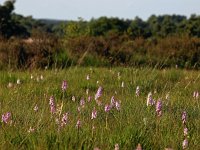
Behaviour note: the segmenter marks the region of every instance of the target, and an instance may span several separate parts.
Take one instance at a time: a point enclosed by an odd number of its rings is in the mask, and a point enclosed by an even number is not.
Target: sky
[[[137,16],[145,20],[153,14],[157,15],[170,14],[175,14],[184,15],[188,17],[192,14],[200,15],[200,0],[16,0],[15,8],[15,12],[19,14],[26,16],[32,16],[35,18],[61,19],[64,20],[77,20],[79,16],[85,20],[89,20],[92,18],[97,18],[102,16],[113,17],[117,17],[125,19],[133,19]],[[0,4],[4,4],[2,3],[6,0],[0,0]]]

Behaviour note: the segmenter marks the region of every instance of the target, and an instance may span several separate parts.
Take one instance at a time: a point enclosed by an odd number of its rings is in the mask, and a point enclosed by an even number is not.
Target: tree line
[[[92,18],[91,20],[87,21],[79,17],[77,21],[65,21],[42,19],[35,19],[30,16],[26,17],[22,15],[14,13],[15,0],[8,0],[2,5],[0,5],[0,61],[0,68],[6,68],[6,66],[10,66],[14,68],[42,68],[45,66],[53,67],[51,66],[65,67],[71,65],[84,65],[107,66],[119,65],[126,66],[147,66],[171,67],[176,65],[182,68],[200,68],[200,15],[192,15],[188,18],[182,15],[159,15],[161,16],[152,15],[146,20],[136,17],[133,19],[122,19],[115,17],[108,17]],[[27,43],[27,39],[31,39]]]
[[[133,19],[122,19],[115,17],[111,18],[105,17],[96,18],[98,19],[93,18],[89,21],[85,21],[83,18],[79,18],[78,21],[63,21],[41,20],[37,20],[32,18],[31,16],[25,17],[21,15],[14,13],[14,8],[15,0],[6,0],[3,5],[0,5],[0,35],[4,37],[8,38],[12,36],[24,37],[31,36],[32,30],[41,30],[48,33],[53,33],[60,36],[64,36],[73,37],[82,35],[95,36],[105,36],[112,33],[118,34],[120,35],[125,34],[132,38],[142,37],[146,39],[149,38],[162,38],[166,37],[170,35],[181,34],[187,34],[191,36],[200,37],[200,16],[193,14],[188,18],[182,15],[159,15],[161,16],[152,15],[145,21],[138,17],[136,17]]]

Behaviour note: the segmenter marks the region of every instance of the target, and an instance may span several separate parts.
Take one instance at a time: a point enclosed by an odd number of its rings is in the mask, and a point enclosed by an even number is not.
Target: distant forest
[[[200,69],[200,15],[192,15],[188,18],[181,15],[164,15],[160,16],[152,15],[145,21],[138,17],[131,19],[110,18],[106,17],[94,18],[89,21],[79,18],[78,21],[73,21],[42,19],[35,19],[30,16],[27,17],[14,13],[14,7],[15,1],[8,0],[2,5],[0,5],[0,68],[20,69],[52,67],[58,67],[62,68],[75,65],[88,66],[123,66],[146,67],[144,66],[163,68],[176,66],[181,68],[196,69]]]

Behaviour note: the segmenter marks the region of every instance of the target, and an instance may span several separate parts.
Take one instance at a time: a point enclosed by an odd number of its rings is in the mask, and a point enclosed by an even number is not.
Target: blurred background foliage
[[[152,15],[145,21],[138,17],[132,19],[108,18],[109,17],[92,18],[89,22],[79,17],[77,21],[63,20],[35,19],[30,16],[25,17],[13,12],[15,1],[8,0],[2,5],[0,5],[0,69],[29,69],[50,67],[56,67],[65,68],[73,65],[92,66],[133,66],[135,67],[146,66],[162,68],[169,67],[173,67],[177,66],[181,68],[196,69],[200,69],[200,16],[194,14],[188,18],[181,15],[166,15],[158,16]]]

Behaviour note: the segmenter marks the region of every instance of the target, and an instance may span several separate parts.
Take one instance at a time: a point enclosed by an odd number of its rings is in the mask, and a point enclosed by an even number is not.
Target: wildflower
[[[185,110],[182,114],[182,120],[183,124],[186,124],[187,116],[187,114]]]
[[[138,85],[136,88],[136,96],[139,97],[140,93],[140,89]]]
[[[147,106],[151,105],[149,106],[151,106],[155,104],[155,102],[152,97],[152,93],[151,92],[148,94],[147,101]]]
[[[18,85],[21,84],[21,80],[19,79],[17,79],[17,83]]]
[[[55,97],[51,96],[49,101],[50,109],[50,110],[53,115],[56,111],[55,105],[54,98]]]
[[[115,106],[115,99],[113,95],[111,98],[110,106],[112,107]]]
[[[188,134],[188,130],[185,126],[184,131],[184,136],[186,137]]]
[[[80,119],[79,119],[76,124],[76,128],[80,128],[81,127],[81,123]]]
[[[61,89],[63,90],[61,91],[66,91],[67,87],[67,82],[64,80],[62,83]]]
[[[90,96],[88,96],[88,101],[89,103],[92,99],[92,97]]]
[[[118,112],[120,109],[120,104],[117,100],[115,103],[116,110],[117,108]]]
[[[95,119],[97,116],[97,112],[95,108],[94,108],[92,112],[92,115],[91,119]]]
[[[77,110],[79,113],[81,111],[81,107],[78,107]]]
[[[84,107],[85,105],[85,101],[83,97],[80,101],[80,106]]]
[[[124,87],[124,81],[122,81],[121,86],[123,89]]]
[[[197,90],[196,94],[196,98],[197,100],[199,96],[199,92]]]
[[[95,130],[95,126],[93,124],[92,129],[93,130]]]
[[[193,96],[194,99],[198,99],[199,96],[199,92],[198,91],[194,91]]]
[[[136,150],[142,150],[141,144],[138,144]]]
[[[119,150],[119,144],[115,144],[115,149],[113,150]]]
[[[13,87],[13,83],[9,82],[7,86],[8,88],[12,88]]]
[[[193,98],[197,97],[196,96],[196,91],[194,91],[193,94]]]
[[[41,75],[40,78],[42,81],[44,79],[43,75]]]
[[[31,77],[29,78],[33,79],[34,77],[31,73]]]
[[[72,96],[72,101],[75,102],[75,96]]]
[[[162,115],[162,101],[160,100],[158,100],[156,106],[156,112],[159,117]]]
[[[86,93],[88,96],[89,93],[89,89],[86,89]]]
[[[111,110],[111,106],[107,104],[106,103],[104,110],[106,111],[104,112],[109,112]]]
[[[99,84],[99,83],[98,79],[96,83]]]
[[[103,89],[101,86],[98,88],[96,95],[95,93],[95,100],[96,100],[100,97],[101,97]]]
[[[28,131],[28,133],[31,133],[35,131],[35,129],[31,127],[30,127]]]
[[[90,78],[89,73],[86,77],[86,80],[89,80]]]
[[[37,103],[34,108],[34,111],[38,111],[38,108]]]
[[[188,146],[188,141],[189,140],[185,139],[182,144],[183,149],[186,149]]]
[[[68,122],[68,113],[64,113],[66,114],[63,114],[62,118],[61,122],[62,120],[61,126],[63,126],[67,124]]]
[[[6,124],[12,120],[10,120],[11,118],[11,114],[12,113],[8,112],[2,115],[2,122],[6,123]]]

